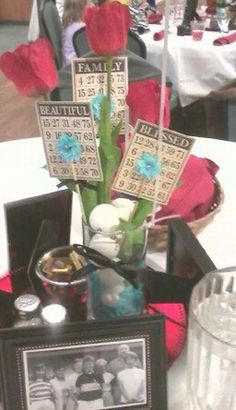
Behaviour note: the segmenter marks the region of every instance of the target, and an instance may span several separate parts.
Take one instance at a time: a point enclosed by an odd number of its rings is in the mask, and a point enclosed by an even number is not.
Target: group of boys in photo
[[[74,358],[69,372],[63,361],[57,360],[53,368],[53,377],[48,377],[48,371],[46,363],[40,361],[34,367],[33,374],[29,383],[29,392],[30,410],[99,410],[108,408],[112,406],[125,407],[129,403],[145,403],[146,397],[146,378],[145,371],[139,357],[135,352],[131,350],[129,344],[121,344],[118,348],[116,356],[110,360],[106,360],[104,351],[103,357],[96,358],[95,355],[86,354],[83,356]]]

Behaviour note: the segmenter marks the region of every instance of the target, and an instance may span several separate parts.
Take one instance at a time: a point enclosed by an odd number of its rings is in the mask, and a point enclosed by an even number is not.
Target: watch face
[[[34,263],[43,253],[57,246],[69,244],[71,219],[71,213],[72,195],[70,191],[65,190],[55,192],[6,204],[5,206],[10,263],[10,267],[11,281],[15,297],[29,289],[29,285],[26,272],[30,261]],[[32,260],[32,252],[34,255],[34,260]]]

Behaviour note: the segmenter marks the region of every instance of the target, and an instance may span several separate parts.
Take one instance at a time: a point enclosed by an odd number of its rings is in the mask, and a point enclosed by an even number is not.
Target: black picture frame
[[[68,189],[64,189],[33,197],[27,198],[4,204],[6,219],[9,254],[9,263],[11,282],[15,297],[24,292],[30,285],[26,273],[32,256],[40,230],[44,221],[50,221],[52,226],[50,234],[44,236],[44,247],[41,246],[41,254],[37,254],[37,258],[47,251],[55,247],[69,244],[70,236],[72,205],[72,193]]]
[[[48,373],[52,368],[55,362],[63,362],[63,366],[68,370],[66,366],[78,355],[83,359],[87,355],[91,355],[95,358],[114,359],[119,345],[124,344],[128,345],[130,350],[137,353],[144,380],[143,398],[141,402],[135,400],[131,403],[116,404],[110,407],[102,407],[107,409],[158,410],[167,410],[166,371],[166,361],[164,316],[160,313],[153,315],[146,315],[135,317],[118,319],[111,321],[93,321],[68,323],[60,327],[51,326],[42,326],[33,328],[11,329],[0,330],[0,342],[1,376],[3,391],[3,402],[4,410],[29,410],[29,386],[32,375],[33,368],[43,362],[47,367]],[[121,374],[119,371],[119,379]]]
[[[167,254],[166,261],[166,272],[161,272],[145,269],[140,274],[140,279],[143,285],[145,295],[146,303],[150,305],[156,303],[182,303],[188,306],[192,290],[198,281],[207,273],[216,269],[215,265],[192,231],[188,224],[182,218],[174,218],[169,221],[168,228]]]
[[[175,218],[168,224],[168,235],[167,258],[167,273],[176,276],[191,279],[199,280],[207,273],[216,269],[215,265],[186,222],[179,218]]]

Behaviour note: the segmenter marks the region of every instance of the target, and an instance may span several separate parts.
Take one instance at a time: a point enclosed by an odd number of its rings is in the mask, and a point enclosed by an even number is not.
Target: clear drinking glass
[[[195,20],[191,22],[191,26],[192,38],[194,41],[201,41],[204,33],[205,27],[205,21],[202,20],[200,21]]]
[[[206,275],[195,287],[191,297],[189,313],[188,344],[187,374],[188,386],[188,397],[189,409],[194,410],[236,410],[236,267],[213,271]]]
[[[229,11],[225,8],[217,8],[216,13],[216,17],[218,25],[220,29],[221,33],[227,33],[229,32],[229,28],[230,16]]]

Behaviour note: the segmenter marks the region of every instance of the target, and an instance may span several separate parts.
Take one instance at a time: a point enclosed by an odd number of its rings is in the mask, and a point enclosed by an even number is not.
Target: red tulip
[[[129,89],[126,101],[129,107],[130,119],[131,125],[135,126],[136,120],[141,119],[155,124],[159,124],[160,108],[160,94],[161,88],[159,83],[155,80],[148,80],[136,81],[129,84]],[[166,86],[165,93],[165,97],[164,118],[163,125],[167,128],[169,127],[170,119],[170,104],[169,99],[170,93],[170,89]]]
[[[91,48],[97,55],[106,56],[111,56],[116,55],[123,51],[126,47],[128,31],[131,24],[131,18],[128,6],[115,1],[110,3],[105,2],[100,5],[93,7],[87,7],[84,11],[84,20],[86,24],[86,32],[89,44]]]
[[[51,91],[57,86],[58,80],[58,76],[54,61],[54,53],[50,42],[44,38],[40,38],[29,44],[23,44],[19,46],[12,52],[5,52],[0,58],[0,68],[8,79],[14,83],[19,93],[25,96],[31,97],[45,94]]]

